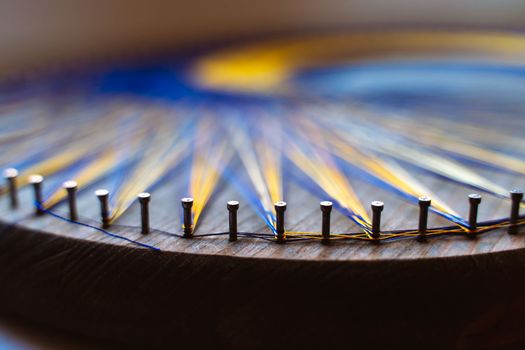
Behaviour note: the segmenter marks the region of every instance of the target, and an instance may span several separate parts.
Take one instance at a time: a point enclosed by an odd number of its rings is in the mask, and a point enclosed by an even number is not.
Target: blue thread
[[[89,224],[71,220],[67,218],[61,216],[41,206],[41,204],[35,201],[34,204],[44,212],[54,217],[70,223],[76,224],[82,226],[94,229],[111,237],[123,240],[141,247],[150,249],[156,251],[161,251],[161,249],[154,246],[139,242],[110,232],[95,226]]]

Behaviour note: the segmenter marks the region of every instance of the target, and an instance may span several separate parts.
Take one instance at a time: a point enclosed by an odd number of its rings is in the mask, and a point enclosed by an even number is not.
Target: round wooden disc
[[[69,222],[67,203],[61,203],[42,215],[36,215],[31,186],[20,186],[20,206],[16,210],[9,208],[7,195],[0,198],[0,311],[50,326],[143,348],[189,347],[272,348],[424,346],[428,348],[469,348],[514,346],[524,344],[525,304],[525,239],[521,234],[509,235],[504,228],[472,237],[456,234],[431,238],[424,242],[413,239],[374,243],[367,241],[333,239],[328,245],[316,240],[279,243],[241,235],[236,242],[228,242],[228,214],[226,203],[232,199],[240,202],[238,224],[240,233],[271,233],[264,222],[226,181],[222,180],[199,221],[192,238],[181,238],[181,198],[187,195],[185,185],[176,174],[152,191],[150,207],[152,232],[146,235],[141,234],[139,203],[134,203],[105,233],[94,228],[100,226],[100,206],[92,190],[105,185],[104,179],[78,191],[78,210],[81,224]],[[379,200],[385,203],[382,219],[382,230],[416,229],[419,207],[358,177],[351,180],[357,196],[368,206],[372,201]],[[288,231],[321,231],[320,199],[287,176],[285,181],[287,208],[285,226]],[[463,217],[468,217],[468,195],[474,190],[423,172],[414,175]],[[483,196],[478,217],[479,222],[509,217],[510,201],[481,192]],[[523,186],[525,176],[473,164],[468,168],[506,189]],[[335,209],[332,214],[332,233],[359,232],[359,227]],[[450,226],[450,222],[431,212],[428,227]],[[140,247],[128,240],[146,244],[159,250]]]

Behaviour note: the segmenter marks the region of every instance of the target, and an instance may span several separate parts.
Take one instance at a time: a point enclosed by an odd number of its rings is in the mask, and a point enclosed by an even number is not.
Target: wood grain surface
[[[424,243],[413,240],[374,244],[369,242],[339,241],[324,246],[317,241],[277,243],[242,237],[233,243],[223,236],[182,239],[172,234],[180,234],[180,198],[187,195],[180,174],[175,174],[152,193],[151,224],[154,229],[149,235],[141,235],[138,202],[133,205],[108,231],[161,248],[160,252],[147,250],[88,228],[45,215],[35,216],[31,187],[20,189],[20,209],[10,210],[6,196],[0,196],[0,313],[80,335],[115,341],[126,348],[178,349],[211,347],[232,349],[357,348],[387,348],[464,349],[523,348],[525,342],[525,238],[523,234],[509,235],[504,229],[469,238],[462,236],[435,237]],[[271,4],[243,5],[244,11],[230,11],[227,5],[218,13],[209,10],[202,18],[202,2],[188,5],[190,11],[163,11],[161,21],[154,15],[145,16],[140,8],[113,2],[102,18],[97,11],[57,11],[49,5],[46,11],[58,20],[47,21],[40,11],[31,11],[30,25],[5,11],[8,39],[0,43],[7,55],[0,62],[0,73],[57,58],[98,57],[111,46],[117,52],[135,48],[165,48],[168,41],[177,47],[197,39],[256,33],[318,25],[347,25],[350,18],[384,23],[385,7],[366,17],[370,5],[357,4],[361,11],[340,11],[340,4],[305,6],[303,2],[291,1],[277,17]],[[228,231],[227,200],[240,200],[239,231],[271,233],[262,220],[226,182],[222,181],[207,207],[195,235]],[[384,201],[383,226],[384,230],[417,228],[418,207],[357,177],[350,180],[366,208],[374,200]],[[289,178],[285,178],[286,226],[287,230],[321,231],[319,200]],[[476,191],[424,173],[412,173],[463,217],[468,215],[467,195]],[[99,225],[99,206],[93,191],[108,184],[102,181],[79,192],[79,212],[82,222]],[[509,217],[510,202],[484,193],[478,221]],[[470,166],[504,188],[525,187],[525,176]],[[465,24],[465,14],[460,11],[449,17],[450,8],[442,3],[436,8],[447,11],[447,20],[435,22],[434,8],[426,3],[413,13],[421,21],[421,13],[433,23]],[[509,11],[500,4],[490,6],[500,14],[489,23],[521,27],[521,11]],[[357,232],[359,228],[335,210],[332,217],[332,232]],[[430,213],[430,227],[451,225],[447,220]],[[398,23],[409,23],[415,16],[398,10]],[[482,11],[468,11],[473,24],[483,20]],[[67,217],[67,205],[61,204],[52,211]],[[75,26],[81,17],[83,24],[74,32],[62,26]],[[25,31],[21,35],[12,29],[15,21]],[[173,31],[173,17],[180,26]],[[92,25],[96,16],[102,25]],[[405,1],[406,8],[416,5]],[[229,5],[240,6],[240,0]]]
[[[109,231],[159,247],[161,252],[140,248],[90,229],[45,215],[34,216],[31,187],[20,190],[21,207],[14,211],[8,208],[6,197],[2,198],[0,241],[0,312],[79,335],[114,341],[126,348],[209,347],[235,349],[298,348],[343,348],[408,347],[477,349],[482,348],[511,348],[524,344],[525,304],[525,255],[523,235],[510,235],[502,230],[481,235],[473,239],[463,237],[438,237],[425,243],[411,240],[377,244],[349,241],[323,245],[316,241],[279,244],[242,237],[232,244],[225,236],[182,239],[171,234],[180,232],[180,198],[184,190],[173,177],[154,193],[151,209],[153,232],[145,236],[140,234],[138,205],[134,205]],[[240,231],[268,232],[261,220],[242,201],[224,182],[210,202],[196,234],[227,231],[226,200],[240,199],[239,226]],[[377,199],[385,201],[383,222],[386,229],[415,228],[418,208],[358,179],[352,179],[361,199],[368,202]],[[319,200],[287,180],[287,229],[320,230]],[[462,215],[467,216],[467,188],[421,174],[420,178]],[[79,211],[82,221],[98,225],[98,201],[92,192],[99,184],[79,193]],[[484,195],[479,220],[508,216],[510,201]],[[510,189],[524,181],[514,174],[502,174],[479,168],[479,172]],[[357,230],[347,218],[334,212],[333,232]],[[441,218],[430,215],[431,226],[449,225]],[[67,207],[59,206],[53,210],[67,217]]]
[[[196,238],[182,239],[172,234],[181,234],[180,219],[181,211],[180,198],[186,195],[175,174],[153,193],[151,205],[151,224],[153,231],[148,235],[140,234],[140,210],[137,202],[108,230],[167,251],[245,257],[310,260],[368,260],[415,259],[472,255],[523,248],[525,241],[522,237],[509,235],[503,230],[482,234],[474,240],[464,236],[434,237],[424,244],[412,239],[395,242],[376,244],[354,241],[334,241],[328,246],[321,245],[318,241],[292,242],[282,245],[243,236],[235,243],[228,242],[227,235],[197,238],[199,234],[228,231],[228,213],[226,209],[226,201],[235,199],[241,202],[239,213],[239,232],[271,233],[263,221],[226,182],[219,184],[195,231]],[[117,245],[129,245],[129,243],[109,237],[92,229],[62,221],[49,215],[33,216],[32,189],[26,186],[20,192],[21,207],[15,211],[8,208],[7,197],[2,198],[1,215],[5,222],[12,223],[31,229],[40,230],[67,237]],[[418,207],[366,182],[362,178],[350,179],[363,203],[379,200],[386,202],[381,225],[384,230],[417,228]],[[286,229],[290,231],[320,231],[321,214],[319,207],[319,199],[311,195],[291,180],[285,180],[285,198],[289,204],[286,214]],[[464,217],[468,217],[468,204],[467,195],[475,190],[422,173],[417,178]],[[92,190],[105,185],[103,181],[80,192],[78,206],[82,222],[99,225],[99,203]],[[480,206],[479,221],[508,217],[510,209],[510,201],[485,194]],[[497,172],[492,170],[477,168],[480,174],[509,189],[524,185],[525,177],[514,174]],[[334,210],[332,217],[332,232],[359,232],[359,228],[343,215]],[[429,227],[450,226],[450,222],[432,213],[429,218]],[[67,205],[63,204],[52,210],[58,214],[68,217]]]

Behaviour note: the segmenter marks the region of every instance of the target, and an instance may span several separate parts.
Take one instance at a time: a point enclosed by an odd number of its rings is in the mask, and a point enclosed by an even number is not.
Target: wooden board
[[[228,231],[228,213],[226,209],[226,202],[233,199],[241,201],[239,213],[239,231],[271,233],[263,222],[232,188],[225,183],[219,186],[195,232],[196,239],[182,239],[172,234],[181,234],[180,221],[181,205],[176,193],[185,193],[177,186],[176,177],[153,193],[151,205],[151,225],[154,231],[148,235],[140,235],[140,210],[137,202],[108,230],[167,251],[188,253],[248,257],[311,260],[368,260],[413,259],[472,255],[524,248],[525,240],[518,236],[508,235],[505,230],[483,234],[474,240],[463,236],[437,237],[424,244],[412,239],[380,244],[352,241],[334,241],[329,247],[316,242],[293,242],[283,245],[247,237],[241,238],[235,243],[228,242],[227,235],[197,238],[199,234]],[[1,215],[5,222],[12,222],[27,228],[44,231],[68,237],[104,243],[129,246],[127,242],[112,238],[92,229],[63,221],[49,215],[34,216],[32,188],[26,187],[20,191],[21,207],[14,211],[9,208],[7,198],[3,198]],[[382,223],[385,230],[417,228],[418,207],[359,179],[351,179],[364,203],[382,199],[385,203]],[[320,232],[321,215],[318,200],[289,180],[287,186],[288,208],[286,214],[286,230],[306,230]],[[474,190],[439,179],[421,175],[420,179],[464,217],[468,216],[468,204],[467,195]],[[480,206],[479,220],[483,221],[509,216],[510,201],[485,195]],[[79,193],[79,211],[82,221],[99,226],[99,205],[91,187]],[[525,179],[513,174],[499,174],[494,171],[478,168],[479,172],[507,188],[519,187]],[[359,228],[343,215],[335,211],[332,218],[332,232],[359,232]],[[451,223],[431,212],[429,220],[429,227],[447,226]],[[68,217],[67,204],[52,210],[64,216]]]
[[[140,234],[138,205],[134,206],[108,230],[162,248],[161,252],[150,251],[110,237],[92,229],[63,221],[49,215],[35,216],[31,188],[25,187],[20,192],[20,208],[14,211],[8,208],[7,197],[2,197],[1,214],[3,224],[0,235],[0,311],[55,328],[135,346],[153,348],[172,346],[214,346],[232,348],[247,348],[329,346],[339,347],[350,343],[356,346],[413,346],[478,348],[479,344],[516,345],[524,342],[519,324],[523,324],[522,307],[525,294],[524,273],[524,235],[510,235],[501,230],[470,239],[465,237],[438,237],[425,243],[412,240],[378,244],[350,241],[322,245],[318,241],[277,243],[245,238],[231,244],[225,236],[184,239],[170,235],[180,232],[180,187],[174,179],[154,192],[151,205],[153,233],[145,236]],[[223,184],[213,198],[195,234],[227,231],[226,200],[240,199],[239,230],[253,232],[268,232],[262,221],[227,184]],[[359,195],[366,203],[379,198],[385,202],[383,221],[385,229],[416,227],[418,208],[358,179],[352,179]],[[318,230],[320,225],[319,200],[288,180],[286,228],[296,230],[305,229]],[[421,176],[422,180],[465,217],[468,211],[466,196],[471,190],[436,178]],[[80,220],[98,225],[98,201],[91,188],[79,193]],[[485,195],[480,210],[480,221],[508,216],[509,201]],[[523,182],[524,178],[477,169],[508,189]],[[333,231],[353,231],[358,229],[345,217],[334,212]],[[448,225],[442,218],[431,215],[431,226]],[[54,211],[67,217],[67,208],[59,205]]]
[[[48,214],[35,216],[31,187],[20,189],[20,209],[9,209],[6,195],[0,198],[0,311],[54,327],[85,335],[114,340],[127,345],[150,348],[214,346],[228,348],[365,347],[410,346],[471,348],[522,345],[525,302],[525,237],[499,230],[468,238],[462,235],[433,238],[423,243],[413,239],[390,242],[335,241],[323,246],[319,241],[288,242],[284,244],[244,237],[229,243],[226,235],[199,237],[211,233],[226,232],[228,228],[226,201],[240,200],[239,231],[254,233],[271,233],[263,221],[225,180],[221,180],[201,219],[192,239],[180,238],[180,198],[187,195],[184,176],[176,173],[152,192],[151,215],[152,232],[146,236],[140,233],[139,207],[137,202],[109,228],[109,232],[159,248],[157,252],[142,248],[89,227],[65,221]],[[362,178],[349,178],[359,198],[366,204],[378,199],[385,203],[383,230],[412,229],[417,227],[418,207],[370,183]],[[292,231],[320,231],[319,197],[313,196],[291,178],[284,178],[285,199],[288,203],[286,229]],[[468,194],[474,190],[423,172],[414,172],[414,176],[465,218],[468,214]],[[81,190],[78,199],[80,222],[99,226],[99,203],[92,191],[109,185],[103,180]],[[510,201],[484,194],[478,221],[509,217]],[[471,165],[471,169],[507,189],[524,186],[524,176]],[[358,232],[359,228],[341,213],[333,212],[332,232]],[[450,222],[431,213],[429,227],[449,226]],[[67,207],[64,202],[51,210],[67,218]]]

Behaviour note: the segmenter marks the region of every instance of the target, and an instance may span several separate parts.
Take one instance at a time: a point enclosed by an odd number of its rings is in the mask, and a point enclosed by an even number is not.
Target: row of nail
[[[508,229],[508,233],[513,234],[517,233],[520,205],[523,199],[523,190],[511,190],[510,194],[511,204]],[[286,238],[285,221],[285,212],[288,204],[282,200],[274,204],[275,214],[275,237],[278,242],[284,242]],[[183,211],[183,237],[190,239],[193,235],[193,223],[192,210],[194,199],[189,197],[180,199]],[[428,213],[431,206],[431,199],[423,196],[418,198],[419,210],[419,220],[417,233],[423,239],[428,232]],[[140,205],[141,225],[141,234],[148,234],[150,230],[149,204],[151,199],[151,193],[144,192],[137,195],[137,199]],[[109,191],[105,189],[95,190],[95,195],[99,200],[100,206],[101,224],[104,229],[110,227],[111,221],[109,203]],[[321,201],[320,206],[322,219],[321,226],[322,242],[330,241],[331,223],[331,215],[333,203],[329,201]],[[384,202],[374,200],[371,204],[372,216],[372,224],[370,230],[370,236],[375,240],[379,240],[381,233],[381,214],[384,208]],[[469,204],[468,229],[471,234],[475,234],[478,227],[478,210],[482,197],[478,194],[470,194],[468,198]],[[74,181],[67,181],[63,183],[63,187],[67,194],[69,210],[69,220],[78,221],[78,214],[76,202],[76,193],[79,185]],[[37,215],[44,213],[42,190],[44,178],[40,175],[31,175],[28,183],[33,186],[34,191],[35,209]],[[4,171],[10,196],[11,208],[18,208],[17,180],[18,174],[17,169],[9,168]],[[238,201],[227,201],[227,208],[229,215],[229,241],[236,241],[238,236],[237,221]]]

